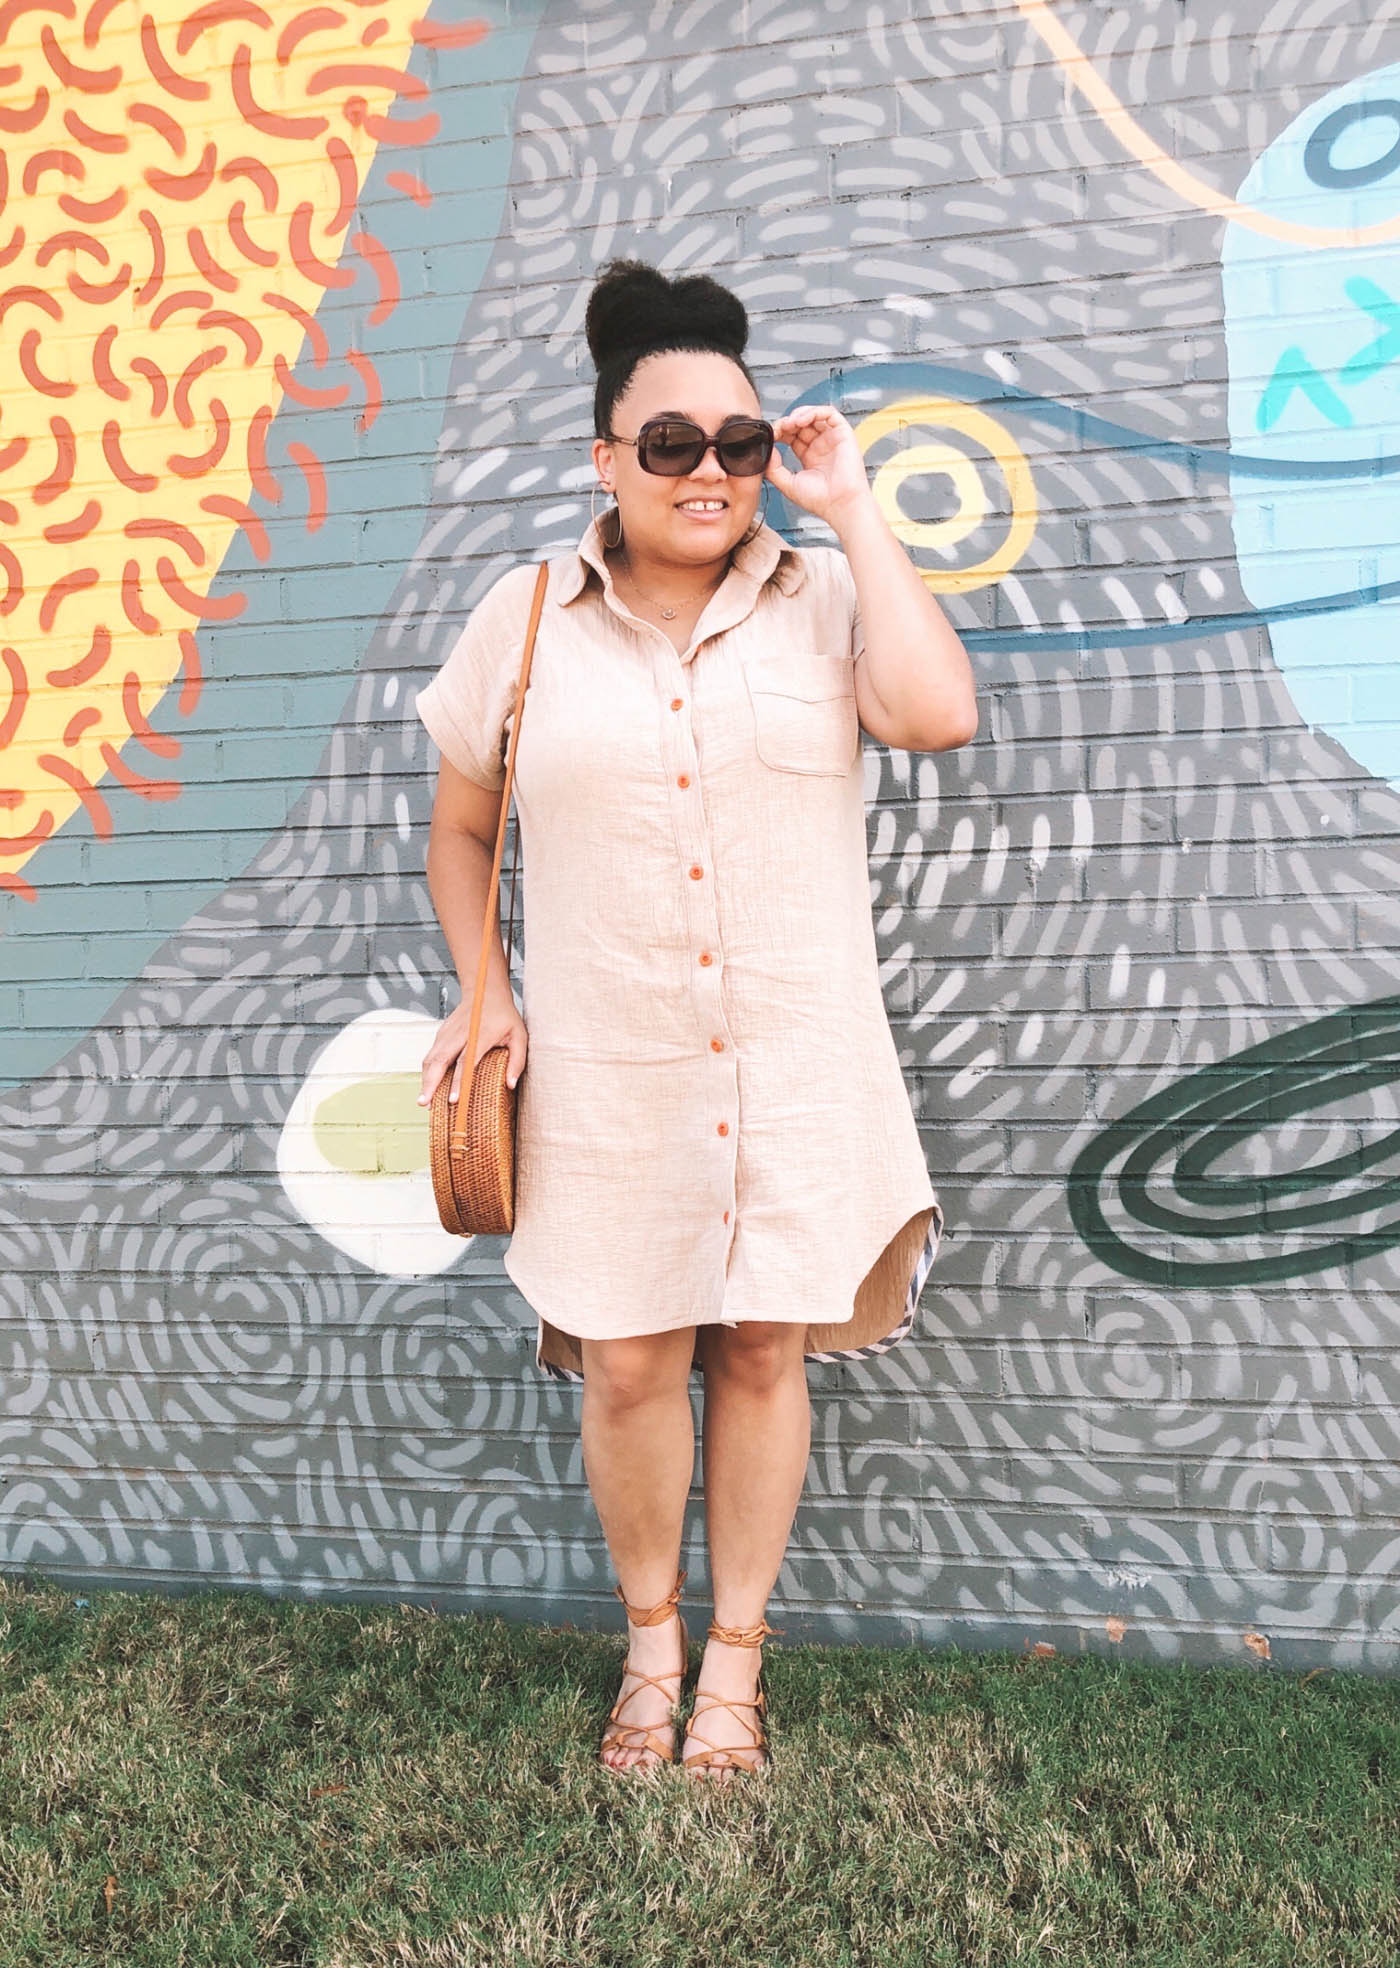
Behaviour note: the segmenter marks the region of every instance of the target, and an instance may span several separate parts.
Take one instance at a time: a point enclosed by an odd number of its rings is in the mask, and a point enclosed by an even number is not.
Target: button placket
[[[691,711],[691,678],[675,682],[682,663],[672,644],[662,635],[666,653],[658,652],[659,677],[669,708],[665,740],[671,755],[666,761],[688,902],[686,917],[691,929],[701,1033],[713,1065],[723,1073],[706,1101],[716,1156],[716,1215],[725,1234],[725,1265],[733,1241],[736,1194],[737,1123],[737,1063],[724,1012],[722,947],[712,869],[711,846],[699,793],[698,762]]]

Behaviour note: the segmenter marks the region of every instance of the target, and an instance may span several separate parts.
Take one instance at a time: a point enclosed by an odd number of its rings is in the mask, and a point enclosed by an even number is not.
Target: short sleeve
[[[513,713],[536,574],[534,563],[510,568],[492,585],[474,608],[435,677],[417,695],[415,711],[443,755],[462,774],[490,791],[504,788],[508,723]]]

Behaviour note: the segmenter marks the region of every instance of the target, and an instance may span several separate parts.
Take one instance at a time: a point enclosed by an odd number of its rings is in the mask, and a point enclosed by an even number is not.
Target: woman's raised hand
[[[854,429],[840,411],[829,405],[806,404],[773,422],[775,438],[794,452],[799,468],[795,473],[780,462],[776,443],[765,474],[780,493],[824,521],[833,524],[836,515],[843,507],[873,499],[863,455]]]

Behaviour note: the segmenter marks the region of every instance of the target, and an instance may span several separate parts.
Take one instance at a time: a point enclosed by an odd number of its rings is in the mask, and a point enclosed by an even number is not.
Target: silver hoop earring
[[[620,510],[615,504],[611,509],[611,513],[616,515],[615,538],[610,541],[606,538],[605,524],[609,514],[603,514],[603,524],[599,524],[596,509],[596,501],[597,491],[609,489],[595,484],[591,491],[590,500],[590,515],[594,524],[598,526],[599,534],[604,546],[616,550],[622,545],[622,524]]]

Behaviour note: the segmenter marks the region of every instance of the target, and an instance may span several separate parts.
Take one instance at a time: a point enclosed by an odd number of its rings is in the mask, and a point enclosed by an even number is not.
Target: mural
[[[94,0],[77,23],[69,0],[0,5],[0,225],[7,225],[0,296],[0,564],[9,584],[0,612],[9,700],[0,727],[0,926],[9,980],[55,977],[49,954],[80,913],[102,943],[49,990],[43,1018],[12,999],[0,1038],[0,1083],[15,1086],[46,1070],[109,1011],[120,989],[284,821],[325,755],[397,565],[415,541],[454,340],[501,220],[511,106],[540,4],[515,5],[510,20],[434,21],[403,5],[281,9],[215,3],[159,21],[130,3]],[[465,89],[487,133],[472,145],[445,141],[434,97]],[[427,214],[451,228],[452,272],[435,281]]]
[[[974,653],[984,714],[977,742],[950,755],[866,752],[875,915],[886,991],[949,1230],[909,1341],[857,1367],[813,1367],[813,1467],[775,1599],[789,1633],[1400,1667],[1395,998],[1400,758],[1388,629],[1400,590],[1392,510],[1400,461],[1400,1],[1278,0],[1267,28],[1185,0],[1098,9],[880,1],[811,35],[778,6],[749,7],[739,47],[720,0],[652,12],[611,0],[413,11],[349,3],[277,15],[236,0],[176,13],[14,0],[1,6],[0,499],[4,504],[0,781],[0,1279],[5,1387],[0,1562],[61,1576],[402,1595],[608,1624],[612,1572],[584,1490],[575,1392],[534,1372],[533,1321],[499,1268],[500,1240],[445,1238],[433,1214],[414,1062],[456,990],[421,871],[435,760],[411,706],[478,597],[507,565],[576,540],[588,515],[591,384],[578,368],[588,280],[616,252],[718,272],[749,305],[766,410],[834,400],[858,429],[878,499]],[[769,519],[798,542],[821,532],[770,493]]]

